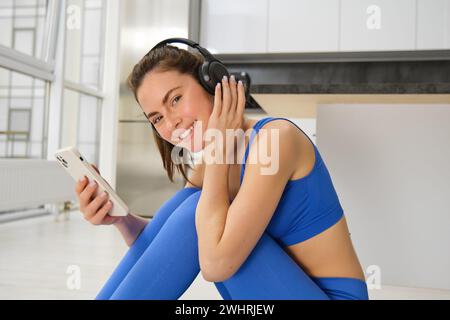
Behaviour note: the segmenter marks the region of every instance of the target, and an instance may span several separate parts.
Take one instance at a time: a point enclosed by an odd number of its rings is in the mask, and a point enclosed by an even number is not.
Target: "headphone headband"
[[[146,55],[150,54],[154,49],[165,46],[166,44],[173,43],[182,43],[187,45],[198,50],[204,58],[204,62],[199,67],[197,71],[197,77],[200,83],[205,89],[209,93],[214,96],[215,90],[215,85],[220,82],[224,76],[230,77],[229,73],[225,65],[216,58],[206,49],[202,47],[197,43],[189,39],[183,38],[168,38],[157,43]]]
[[[202,47],[197,43],[189,39],[185,38],[170,38],[161,41],[154,46],[150,51],[150,52],[155,49],[163,46],[170,43],[180,43],[187,44],[187,45],[196,49],[206,58],[207,57],[211,60],[217,60],[207,49]]]

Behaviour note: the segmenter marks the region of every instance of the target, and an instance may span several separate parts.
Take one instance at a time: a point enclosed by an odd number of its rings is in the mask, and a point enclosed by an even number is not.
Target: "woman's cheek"
[[[163,139],[170,143],[174,143],[173,142],[171,138],[171,133],[166,130],[162,131],[164,132],[160,132],[161,137],[163,137]]]

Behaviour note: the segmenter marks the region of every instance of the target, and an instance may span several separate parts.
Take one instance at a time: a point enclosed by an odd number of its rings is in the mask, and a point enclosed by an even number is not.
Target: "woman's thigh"
[[[244,263],[232,277],[222,282],[227,294],[233,299],[330,299],[327,295],[303,270],[266,231],[261,238]]]

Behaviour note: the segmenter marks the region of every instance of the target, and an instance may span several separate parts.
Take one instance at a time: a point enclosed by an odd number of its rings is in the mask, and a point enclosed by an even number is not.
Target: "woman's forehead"
[[[190,77],[186,74],[183,74],[176,70],[171,70],[163,71],[155,70],[146,74],[145,78],[144,76],[144,81],[147,82],[154,83],[162,85],[170,85],[172,84],[168,82],[177,81],[188,81]]]
[[[138,99],[142,104],[150,106],[151,105],[157,106],[161,103],[162,99],[168,91],[176,87],[188,87],[191,80],[189,75],[180,73],[176,71],[165,71],[163,72],[149,73],[143,80],[141,87],[138,90]]]

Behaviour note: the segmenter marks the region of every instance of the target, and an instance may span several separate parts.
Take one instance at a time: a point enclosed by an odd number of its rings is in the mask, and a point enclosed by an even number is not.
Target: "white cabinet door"
[[[450,0],[417,0],[417,49],[450,49]]]
[[[415,24],[416,0],[341,0],[340,47],[340,51],[372,51],[395,50],[415,50]]]
[[[267,26],[267,12],[268,0],[228,0],[224,1],[214,0],[203,0],[201,10],[200,45],[215,53],[265,53],[267,44],[266,42]]]
[[[339,0],[269,0],[268,44],[268,52],[305,52],[338,51],[339,23]]]

